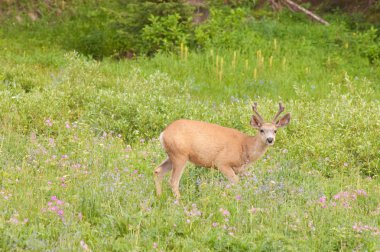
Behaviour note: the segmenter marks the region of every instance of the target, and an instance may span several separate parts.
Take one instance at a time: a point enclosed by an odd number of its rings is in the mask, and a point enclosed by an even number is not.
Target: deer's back
[[[248,136],[245,134],[234,129],[224,127],[214,124],[199,121],[187,120],[182,119],[173,122],[163,131],[161,140],[164,147],[168,154],[174,156],[185,156],[190,159],[193,163],[204,166],[214,166],[227,160],[231,162],[239,162],[244,143]]]

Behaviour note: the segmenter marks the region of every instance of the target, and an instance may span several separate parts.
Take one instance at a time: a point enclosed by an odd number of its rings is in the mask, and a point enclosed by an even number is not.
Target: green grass
[[[369,62],[353,34],[336,24],[329,28],[295,22],[289,29],[286,22],[266,20],[247,34],[240,50],[234,48],[212,49],[189,53],[187,58],[178,53],[118,62],[108,59],[99,63],[73,52],[64,51],[57,43],[49,46],[27,41],[28,33],[20,31],[19,35],[2,33],[0,41],[0,154],[0,251],[78,251],[82,250],[107,251],[379,251],[380,199],[379,91],[378,66]],[[164,196],[159,199],[154,196],[153,170],[165,157],[157,138],[163,128],[174,119],[187,118],[208,121],[255,134],[249,125],[251,105],[254,100],[259,102],[259,109],[267,119],[274,115],[279,100],[283,100],[287,111],[292,112],[292,121],[288,127],[279,131],[276,144],[263,159],[252,165],[238,185],[231,186],[219,172],[188,165],[180,185],[182,201],[175,202],[168,184],[164,182]],[[224,60],[223,75],[217,75],[216,55]],[[257,66],[257,50],[266,58],[262,67]],[[273,55],[273,66],[269,66],[269,55]],[[255,36],[257,44],[248,43]],[[257,80],[252,72],[257,67]],[[274,37],[279,47],[274,49]],[[236,50],[236,64],[232,63]]]

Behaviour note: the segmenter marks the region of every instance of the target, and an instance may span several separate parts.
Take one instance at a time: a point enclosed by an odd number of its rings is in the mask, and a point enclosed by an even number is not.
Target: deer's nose
[[[267,138],[267,142],[269,143],[272,143],[274,139],[270,137],[271,138]]]

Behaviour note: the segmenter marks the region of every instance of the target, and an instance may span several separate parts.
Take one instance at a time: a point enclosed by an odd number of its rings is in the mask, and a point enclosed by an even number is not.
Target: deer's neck
[[[262,142],[259,138],[261,136],[255,135],[257,136],[251,136],[247,138],[246,147],[246,154],[249,160],[249,162],[253,162],[261,158],[266,152],[268,148],[268,145]]]

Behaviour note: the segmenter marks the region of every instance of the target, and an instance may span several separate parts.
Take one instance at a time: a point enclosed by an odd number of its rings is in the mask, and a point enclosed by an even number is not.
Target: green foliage
[[[137,55],[152,54],[162,50],[167,51],[182,42],[187,42],[187,37],[191,34],[193,29],[191,21],[193,10],[191,6],[181,1],[89,1],[77,3],[75,1],[58,12],[48,12],[34,21],[29,21],[28,12],[18,15],[23,17],[16,28],[31,34],[35,39],[60,45],[66,49],[75,50],[85,55],[98,59],[111,56],[118,58],[133,57]],[[7,19],[10,35],[14,34],[14,23]]]
[[[192,8],[181,1],[121,1],[118,9],[108,8],[107,11],[109,15],[107,21],[108,25],[107,27],[115,33],[115,41],[113,41],[114,49],[116,55],[121,56],[126,53],[131,54],[151,54],[161,50],[167,51],[180,42],[185,42],[186,37],[191,31],[191,25]]]
[[[379,132],[380,96],[377,60],[370,62],[371,49],[379,41],[373,30],[354,33],[341,24],[333,24],[329,27],[295,21],[286,16],[279,16],[277,20],[261,20],[247,19],[247,11],[236,9],[225,16],[232,24],[222,37],[222,12],[214,14],[215,19],[205,24],[201,41],[204,50],[175,53],[161,51],[153,57],[126,61],[103,60],[96,61],[76,52],[68,52],[53,45],[44,45],[43,35],[52,36],[42,23],[28,26],[4,24],[0,33],[0,213],[0,250],[9,251],[89,250],[110,251],[192,251],[196,248],[207,251],[379,251],[379,191],[380,157]],[[175,119],[184,118],[206,121],[237,129],[252,135],[256,133],[249,125],[252,101],[258,101],[261,114],[269,120],[275,113],[277,101],[282,101],[292,116],[291,123],[284,129],[279,130],[275,145],[264,158],[253,164],[241,178],[240,183],[232,186],[218,171],[197,168],[189,164],[181,181],[182,202],[175,202],[169,187],[165,182],[163,198],[157,199],[154,194],[153,169],[166,157],[157,138],[162,130]],[[177,16],[170,14],[165,18],[154,14],[155,23],[150,23],[146,36],[160,46],[176,47],[187,29]],[[105,45],[88,53],[101,58],[105,49],[113,53],[112,32],[105,37],[109,23],[105,22],[97,26]],[[66,43],[78,43],[92,31],[84,22],[77,24],[84,33],[71,34]],[[110,7],[86,14],[89,21],[108,20]],[[173,39],[164,45],[157,29]]]
[[[166,17],[162,17],[152,16],[149,18],[150,24],[146,25],[142,30],[141,36],[143,41],[145,45],[143,50],[149,55],[150,54],[163,51],[164,52],[170,52],[174,51],[178,48],[181,43],[185,45],[189,37],[189,29],[185,24],[180,21],[181,17],[177,14],[173,14]],[[189,26],[190,22],[188,22],[187,26]]]
[[[229,0],[225,1],[213,0],[206,0],[207,4],[211,6],[221,8],[228,8],[226,7],[232,8],[236,8],[243,7],[252,8],[256,7],[258,1],[256,0]]]
[[[27,92],[22,84],[30,73],[26,73],[22,79],[14,79],[1,94],[1,111],[3,127],[21,134],[29,134],[34,131],[42,134],[61,135],[60,127],[67,122],[75,121],[89,125],[98,136],[104,132],[113,132],[121,135],[130,143],[143,139],[147,140],[157,137],[166,125],[177,118],[191,118],[213,122],[240,129],[247,129],[249,102],[249,98],[233,98],[230,103],[215,104],[194,99],[190,95],[190,83],[181,83],[171,79],[168,75],[158,72],[146,76],[139,70],[127,70],[123,76],[108,75],[100,64],[72,53],[65,56],[65,67],[49,81],[44,80],[44,76],[35,76],[48,84],[43,86],[38,82],[29,82]],[[285,139],[285,144],[294,146],[289,151],[302,163],[301,167],[317,169],[327,176],[344,171],[346,164],[352,167],[359,167],[362,173],[373,176],[379,173],[379,144],[376,140],[380,137],[377,128],[378,100],[373,100],[374,90],[371,83],[364,79],[351,79],[347,74],[343,81],[331,85],[331,92],[324,98],[312,101],[308,88],[294,86],[297,101],[288,100],[288,105],[293,113],[294,121],[287,131],[289,135]],[[273,102],[264,98],[260,98],[264,110],[273,107]],[[8,69],[1,75],[9,79],[3,79],[3,83],[10,83]],[[46,127],[48,120],[53,122],[52,127]],[[20,71],[25,71],[20,68],[12,75],[17,76]],[[361,111],[369,111],[364,117]]]
[[[371,63],[378,64],[380,63],[380,39],[378,35],[378,30],[373,27],[372,27],[368,30],[363,32],[359,32],[354,42],[361,53],[370,60]]]
[[[195,30],[195,38],[196,44],[202,47],[209,47],[214,46],[218,48],[236,48],[242,44],[243,37],[246,36],[244,29],[246,26],[244,25],[247,14],[246,10],[239,8],[235,9],[228,9],[224,10],[220,9],[210,9],[210,19],[206,21],[206,23],[197,27]]]

